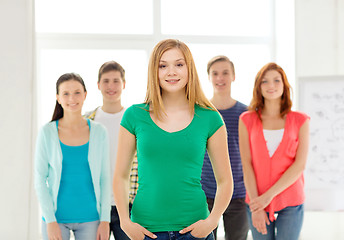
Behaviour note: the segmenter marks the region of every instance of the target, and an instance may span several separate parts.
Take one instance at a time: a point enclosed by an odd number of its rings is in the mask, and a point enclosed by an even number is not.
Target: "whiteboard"
[[[299,109],[307,114],[311,117],[310,124],[310,144],[305,175],[305,189],[306,195],[305,208],[309,210],[316,210],[333,211],[344,210],[344,76],[325,76],[323,77],[307,77],[299,79]]]

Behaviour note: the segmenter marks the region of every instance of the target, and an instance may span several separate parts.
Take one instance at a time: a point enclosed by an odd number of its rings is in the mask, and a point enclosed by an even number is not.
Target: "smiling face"
[[[281,99],[283,93],[284,87],[281,74],[278,71],[274,70],[270,70],[265,73],[265,74],[261,81],[261,93],[265,100],[270,100]]]
[[[218,61],[211,65],[211,66],[209,70],[209,79],[211,82],[213,86],[214,92],[217,93],[225,92],[226,93],[230,92],[231,88],[231,84],[235,79],[235,77],[234,72],[230,63],[226,61]]]
[[[71,79],[72,80],[65,81],[60,84],[58,93],[56,96],[57,100],[62,107],[65,113],[66,112],[81,112],[83,104],[87,94],[84,89],[84,88],[81,83],[75,80]]]
[[[103,96],[104,101],[111,102],[115,102],[120,101],[122,92],[125,87],[125,83],[123,80],[119,71],[110,71],[102,74],[99,82],[98,83],[98,88],[101,92]]]
[[[159,72],[158,70],[159,83],[163,94],[165,92],[172,93],[181,92],[185,93],[185,88],[188,81],[188,71],[185,59],[181,51],[177,48],[173,48],[164,52],[159,62]]]

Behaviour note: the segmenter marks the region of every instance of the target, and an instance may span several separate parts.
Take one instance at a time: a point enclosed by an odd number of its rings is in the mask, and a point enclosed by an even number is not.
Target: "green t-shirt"
[[[218,112],[195,105],[195,113],[193,119],[189,125],[182,130],[170,133],[163,130],[153,122],[148,111],[149,106],[145,104],[138,104],[132,106],[126,110],[122,119],[121,125],[136,137],[138,165],[138,171],[139,187],[133,205],[131,216],[132,221],[141,225],[152,232],[169,231],[178,231],[190,225],[199,220],[207,218],[209,214],[205,194],[202,189],[200,181],[204,157],[208,139],[224,124],[222,118]]]

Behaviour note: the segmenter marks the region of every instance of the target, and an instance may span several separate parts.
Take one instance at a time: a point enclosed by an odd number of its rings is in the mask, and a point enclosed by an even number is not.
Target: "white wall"
[[[296,50],[296,75],[297,79],[301,77],[335,75],[344,75],[344,0],[295,0],[295,16],[296,40],[295,44]],[[301,237],[302,240],[326,239],[344,239],[344,212],[306,212]]]
[[[298,77],[311,76],[338,75],[344,75],[344,1],[344,0],[295,0],[296,14],[296,74]]]
[[[2,116],[0,119],[0,146],[1,150],[0,185],[1,192],[0,203],[0,239],[37,239],[37,235],[31,235],[38,231],[30,231],[38,226],[32,221],[31,209],[37,210],[31,204],[35,205],[32,200],[32,190],[31,186],[32,178],[32,144],[33,90],[33,23],[32,0],[0,0],[0,27],[1,31],[0,44],[0,79],[1,83],[0,92],[0,100]]]

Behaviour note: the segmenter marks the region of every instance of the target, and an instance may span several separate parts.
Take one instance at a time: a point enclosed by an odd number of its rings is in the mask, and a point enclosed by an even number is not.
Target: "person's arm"
[[[184,229],[180,231],[181,234],[191,231],[191,234],[195,237],[205,237],[211,233],[216,227],[220,218],[225,210],[228,206],[233,192],[233,181],[229,157],[228,151],[227,138],[227,134],[225,126],[223,125],[208,139],[207,146],[208,154],[210,158],[212,165],[217,184],[217,189],[213,208],[209,216],[204,220],[200,220]]]
[[[258,193],[256,179],[252,164],[252,160],[250,147],[249,136],[248,131],[245,125],[241,119],[239,119],[239,145],[242,164],[243,170],[244,180],[246,191],[250,199],[254,199],[258,197]],[[263,234],[267,234],[266,224],[270,225],[266,212],[263,210],[252,213],[252,222],[253,226],[257,229],[257,231]]]
[[[96,240],[108,240],[110,236],[110,229],[109,222],[105,221],[101,221],[98,227],[97,232],[97,236]]]
[[[37,197],[41,206],[43,216],[46,222],[48,238],[53,239],[62,240],[61,231],[55,217],[55,213],[52,199],[49,193],[49,189],[46,182],[49,174],[49,163],[48,161],[49,157],[47,149],[47,140],[46,140],[44,128],[42,128],[39,133],[37,137],[35,154],[34,179],[35,179],[34,183]]]
[[[109,141],[107,133],[105,127],[103,130],[102,142],[99,142],[99,145],[97,147],[101,148],[102,157],[100,162],[101,166],[100,185],[100,223],[98,227],[97,234],[97,240],[108,240],[109,238],[110,229],[109,222],[110,224],[111,206],[111,175],[110,170],[109,147]]]
[[[50,240],[63,240],[61,230],[57,222],[55,220],[54,222],[46,223],[47,232],[48,238]]]
[[[285,171],[278,181],[263,194],[260,196],[252,199],[250,203],[250,208],[252,212],[258,211],[263,209],[270,204],[273,198],[283,191],[295,182],[301,175],[305,168],[307,158],[309,142],[309,120],[307,119],[300,129],[298,134],[299,142],[294,163]]]
[[[249,139],[249,135],[247,129],[245,125],[241,119],[239,119],[239,124],[238,128],[239,132],[239,146],[240,152],[243,171],[244,180],[246,191],[250,199],[250,200],[255,198],[258,197],[258,192],[256,182],[256,177],[253,169],[252,162],[250,144]]]
[[[156,236],[138,224],[131,221],[129,217],[129,179],[130,171],[136,147],[136,137],[132,134],[126,129],[122,126],[120,126],[118,141],[118,147],[116,164],[113,182],[113,189],[116,205],[120,219],[121,228],[123,229],[130,239],[135,240],[143,240],[145,235],[151,238],[156,238]]]

